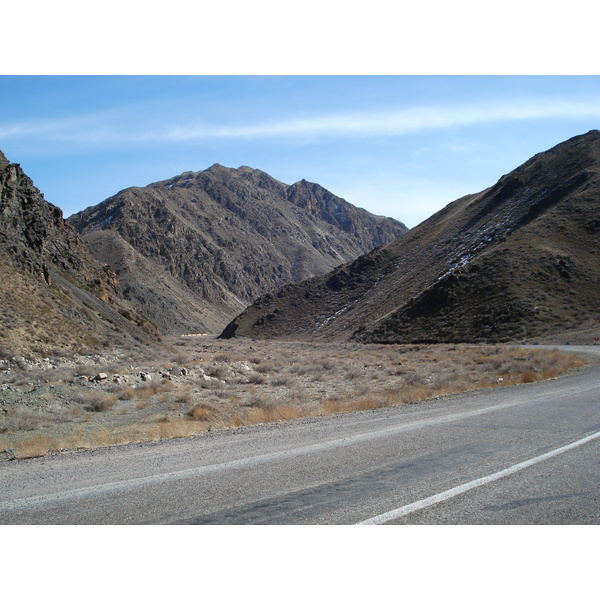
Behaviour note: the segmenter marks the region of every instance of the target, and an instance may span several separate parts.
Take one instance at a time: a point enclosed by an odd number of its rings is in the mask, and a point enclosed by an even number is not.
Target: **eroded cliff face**
[[[48,284],[54,270],[69,278],[73,278],[79,284],[88,286],[109,303],[122,296],[116,276],[107,266],[100,264],[90,256],[78,234],[64,219],[61,209],[48,203],[29,177],[22,170],[19,164],[10,164],[4,155],[0,165],[0,221],[2,225],[0,232],[0,246],[5,259],[11,264],[15,265],[43,278]]]
[[[124,320],[119,310],[129,315],[135,314],[140,327],[131,328],[129,323],[122,323],[125,342],[133,333],[144,340],[157,339],[157,332],[150,321],[124,299],[117,277],[108,265],[102,264],[90,255],[75,229],[66,222],[60,209],[47,202],[18,164],[11,163],[0,152],[0,275],[3,281],[0,331],[3,339],[2,353],[22,354],[49,353],[53,347],[59,353],[77,348],[83,352],[100,347],[111,338],[110,323]]]

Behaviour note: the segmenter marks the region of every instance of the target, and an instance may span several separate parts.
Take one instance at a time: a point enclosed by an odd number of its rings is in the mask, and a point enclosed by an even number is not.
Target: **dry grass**
[[[151,360],[133,368],[117,364],[99,370],[113,374],[122,373],[122,383],[87,384],[72,396],[71,404],[60,406],[53,401],[54,390],[40,393],[45,409],[15,406],[0,414],[0,448],[15,448],[15,458],[31,457],[65,449],[88,448],[201,434],[209,430],[250,426],[305,417],[384,409],[469,390],[529,383],[560,376],[587,363],[579,356],[541,348],[533,350],[503,346],[478,346],[452,345],[421,346],[301,343],[200,340],[190,338],[184,341],[182,357],[156,354]],[[161,377],[158,371],[171,368],[174,375],[170,381]],[[140,381],[139,372],[153,373],[150,381]],[[31,379],[30,374],[20,369],[19,378]],[[177,365],[185,364],[188,371],[183,375]],[[89,367],[84,371],[91,374],[99,369]]]
[[[196,421],[209,421],[215,412],[213,408],[208,405],[204,403],[197,404],[188,411],[187,416]]]

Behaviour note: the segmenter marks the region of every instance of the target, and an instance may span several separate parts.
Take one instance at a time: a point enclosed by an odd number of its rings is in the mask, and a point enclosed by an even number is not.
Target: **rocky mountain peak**
[[[78,255],[85,250],[75,230],[64,222],[62,210],[44,200],[43,196],[19,165],[11,163],[5,159],[4,165],[0,167],[0,216],[3,225],[0,231],[0,242],[5,253],[31,272],[48,274],[49,264],[58,266],[65,270],[82,268],[82,261]]]
[[[141,305],[166,333],[183,332],[198,329],[219,332],[227,321],[261,294],[292,281],[298,281],[318,275],[404,233],[408,229],[396,220],[376,216],[355,207],[316,184],[301,183],[288,186],[260,170],[245,166],[234,169],[215,164],[203,171],[186,173],[142,188],[130,188],[103,202],[69,218],[95,256],[112,266],[122,281],[126,296]],[[183,305],[194,309],[177,311],[172,308]],[[130,264],[137,252],[136,269]],[[295,202],[302,191],[304,200]]]

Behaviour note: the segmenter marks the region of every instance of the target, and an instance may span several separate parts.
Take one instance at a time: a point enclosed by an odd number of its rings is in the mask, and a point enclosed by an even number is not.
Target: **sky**
[[[483,190],[532,156],[569,138],[600,127],[600,76],[583,76],[321,75],[139,76],[71,75],[0,75],[0,148],[11,162],[19,163],[48,201],[60,207],[66,216],[98,203],[128,187],[146,185],[189,171],[201,171],[215,163],[234,168],[244,165],[256,168],[289,185],[302,179],[318,183],[353,204],[377,214],[394,217],[411,228],[462,195]]]

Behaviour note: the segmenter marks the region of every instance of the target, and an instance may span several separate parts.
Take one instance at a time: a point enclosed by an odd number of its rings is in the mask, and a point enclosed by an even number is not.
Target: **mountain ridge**
[[[322,277],[281,289],[258,300],[228,325],[221,336],[351,339],[364,342],[469,342],[544,339],[563,335],[561,328],[597,329],[599,308],[593,293],[600,279],[596,230],[598,199],[600,195],[600,132],[594,130],[539,153],[483,191],[456,200],[400,238]]]
[[[220,332],[227,322],[259,296],[291,281],[298,281],[318,275],[406,232],[408,228],[393,219],[374,215],[345,201],[318,185],[304,180],[288,186],[262,171],[245,166],[232,169],[216,163],[204,171],[188,172],[142,187],[128,188],[99,204],[71,216],[68,220],[78,231],[92,254],[112,267],[119,277],[126,297],[147,312],[163,333]],[[135,270],[131,262],[143,266],[144,279]],[[184,311],[172,310],[178,306],[186,307]]]

